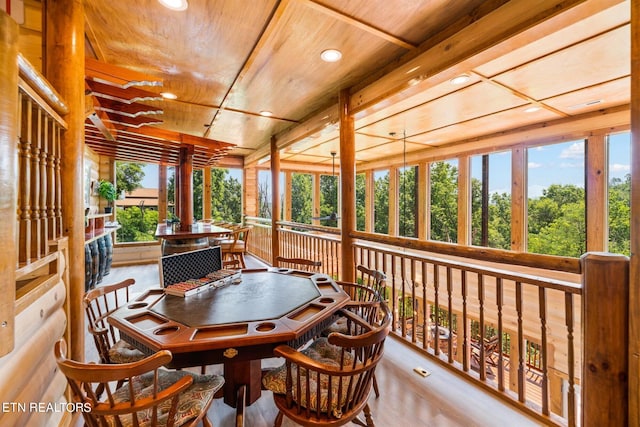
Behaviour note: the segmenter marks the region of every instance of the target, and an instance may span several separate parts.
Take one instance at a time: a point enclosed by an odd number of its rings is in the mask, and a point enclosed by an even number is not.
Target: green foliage
[[[146,165],[142,163],[124,162],[116,162],[116,175],[117,195],[124,191],[129,193],[136,189],[141,187],[141,183],[145,175],[143,168]]]
[[[374,183],[374,232],[379,233],[387,234],[389,229],[388,227],[389,217],[389,172],[387,171],[382,177],[376,177]]]
[[[436,162],[431,164],[430,170],[431,184],[431,239],[444,242],[457,243],[457,221],[458,217],[457,206],[458,190],[457,185],[458,175],[457,168],[451,164],[446,162]]]
[[[338,213],[338,177],[330,175],[320,175],[320,217],[330,216],[333,212]],[[332,227],[337,227],[337,221],[329,220],[321,220],[321,225]]]
[[[356,177],[356,229],[360,231],[365,231],[366,211],[365,199],[366,193],[366,178],[365,174],[357,174]]]
[[[307,174],[293,173],[291,181],[292,188],[291,193],[291,218],[293,222],[310,224],[312,216],[312,196],[313,192],[312,185],[313,180],[311,175]]]
[[[609,251],[613,253],[618,253],[630,256],[630,197],[631,175],[627,174],[624,180],[618,179],[612,179],[609,186]]]
[[[211,179],[211,205],[212,219],[219,221],[227,221],[237,223],[242,222],[242,186],[238,179],[231,177],[228,169],[216,168],[212,168]]]
[[[97,190],[98,194],[109,202],[110,206],[117,198],[116,188],[113,183],[109,181],[102,180],[98,182]]]
[[[417,212],[417,172],[417,167],[413,166],[400,171],[399,176],[399,193],[398,197],[399,211],[399,235],[407,237],[417,237],[417,224],[416,220]]]
[[[154,234],[158,223],[158,211],[149,209],[142,209],[138,206],[134,206],[126,209],[118,209],[116,215],[121,227],[117,232],[117,242],[132,242],[151,241],[155,240]]]
[[[193,171],[193,177],[192,181],[193,189],[193,214],[195,220],[199,220],[203,219],[203,169],[198,169]]]

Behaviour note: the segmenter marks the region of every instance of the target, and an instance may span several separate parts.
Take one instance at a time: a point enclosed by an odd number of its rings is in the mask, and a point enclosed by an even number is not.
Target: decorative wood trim
[[[134,87],[132,88],[124,89],[95,81],[87,81],[87,85],[89,88],[91,95],[96,97],[128,104],[136,103],[142,101],[161,101],[163,100],[162,96],[156,93]]]
[[[69,108],[62,99],[60,95],[52,85],[48,82],[46,78],[33,67],[26,58],[19,54],[18,55],[17,59],[19,70],[19,75],[21,80],[27,83],[25,85],[31,88],[40,96],[32,98],[37,99],[41,98],[48,107],[46,108],[51,108],[57,113],[53,116],[64,115],[69,112]]]
[[[134,86],[163,86],[162,79],[146,74],[131,70],[111,64],[105,63],[89,57],[85,57],[85,77],[89,80],[115,86],[124,89]]]

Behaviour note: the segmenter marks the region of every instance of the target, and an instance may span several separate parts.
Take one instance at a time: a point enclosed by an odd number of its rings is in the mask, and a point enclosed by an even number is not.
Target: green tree
[[[389,173],[388,171],[383,175],[375,178],[374,185],[374,232],[384,234],[388,233],[389,211]]]
[[[458,220],[457,205],[458,191],[457,184],[458,176],[457,167],[449,163],[443,161],[432,163],[430,168],[431,184],[431,239],[446,242],[457,243],[457,218]]]
[[[136,189],[141,187],[141,183],[144,178],[145,174],[143,169],[145,165],[144,163],[122,162],[118,161],[116,164],[116,190],[119,195],[123,191],[129,193]]]
[[[122,226],[117,232],[117,242],[130,242],[151,241],[155,240],[155,231],[158,221],[158,210],[144,209],[137,206],[133,206],[126,209],[119,209],[116,213],[118,222]]]
[[[333,213],[338,213],[338,201],[337,197],[338,189],[338,177],[331,175],[320,175],[320,217],[330,216]],[[332,227],[337,227],[337,221],[329,220],[322,220],[321,225]]]
[[[203,219],[203,169],[193,170],[192,186],[193,198],[193,211],[194,219],[199,220]]]
[[[630,256],[630,195],[631,177],[628,173],[623,180],[616,178],[612,178],[609,187],[609,252],[622,254]]]
[[[398,196],[399,212],[399,235],[407,237],[417,237],[417,225],[416,221],[417,213],[416,192],[417,188],[417,167],[413,166],[399,171],[399,192]]]
[[[212,217],[214,220],[238,223],[242,221],[242,184],[235,178],[231,177],[229,169],[217,168],[212,168],[211,179],[211,207]]]
[[[292,198],[291,203],[291,218],[293,222],[310,224],[312,215],[312,197],[313,191],[312,184],[313,180],[311,175],[307,174],[293,173],[291,181],[292,188],[291,193]]]
[[[365,203],[366,187],[366,178],[365,174],[357,174],[356,177],[356,229],[360,231],[365,231],[365,213],[366,207]]]
[[[509,250],[511,247],[511,196],[507,193],[494,193],[491,197],[489,208],[489,247]]]

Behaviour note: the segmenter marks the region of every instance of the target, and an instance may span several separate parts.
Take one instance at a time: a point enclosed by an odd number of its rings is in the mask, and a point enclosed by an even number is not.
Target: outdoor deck
[[[370,403],[376,426],[412,426],[448,427],[487,426],[539,426],[539,422],[519,412],[509,405],[501,401],[404,344],[399,340],[390,336],[387,342],[384,360],[376,373],[382,396],[378,400],[372,395]],[[138,266],[113,268],[101,285],[112,283],[131,277],[136,278],[135,292],[158,285],[158,269],[156,264]],[[263,392],[262,397],[247,409],[245,423],[246,427],[264,427],[272,425],[277,413],[270,392]],[[235,410],[217,399],[209,410],[209,418],[216,427],[229,427],[235,425]],[[87,335],[85,342],[87,360],[97,360],[97,355],[91,338]],[[426,368],[431,374],[426,378],[421,377],[412,370],[416,367]],[[263,264],[250,256],[247,261],[249,269]],[[221,366],[210,366],[208,372],[221,373]],[[279,363],[276,359],[263,362],[265,366],[273,366]],[[285,420],[283,426],[296,426],[289,420]]]

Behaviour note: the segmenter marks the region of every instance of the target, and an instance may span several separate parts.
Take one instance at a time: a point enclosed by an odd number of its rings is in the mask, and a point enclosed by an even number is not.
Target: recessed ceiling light
[[[339,50],[333,49],[326,49],[328,50],[324,50],[321,54],[321,59],[326,62],[336,62],[340,60],[342,56],[342,54]]]
[[[531,113],[539,111],[541,108],[537,106],[532,106],[527,108],[523,111],[526,113]]]
[[[270,117],[274,114],[270,111],[264,110],[259,112],[260,115],[266,117]]]
[[[178,11],[183,11],[187,9],[188,5],[187,0],[158,0],[160,4],[167,8],[171,10]]]
[[[472,78],[467,74],[462,74],[450,80],[450,83],[456,85],[460,85],[465,83],[469,81]]]
[[[177,99],[177,95],[174,94],[169,92],[161,92],[160,94],[163,98],[168,99]]]

